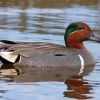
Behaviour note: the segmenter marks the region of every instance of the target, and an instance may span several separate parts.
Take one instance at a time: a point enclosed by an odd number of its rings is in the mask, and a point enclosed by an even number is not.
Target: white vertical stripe
[[[83,58],[80,54],[78,55],[81,62],[81,66],[79,74],[80,76],[83,72],[84,68],[84,59]]]

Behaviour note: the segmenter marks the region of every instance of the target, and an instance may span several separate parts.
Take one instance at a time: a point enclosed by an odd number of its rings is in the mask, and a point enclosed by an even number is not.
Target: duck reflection
[[[2,65],[0,69],[0,78],[1,80],[5,80],[7,83],[9,81],[10,82],[14,81],[14,77],[20,75],[21,71],[20,73],[20,69],[16,69],[14,66],[9,64],[10,65]]]
[[[88,99],[93,98],[87,94],[91,94],[91,90],[93,89],[91,85],[89,85],[89,83],[84,80],[82,76],[75,76],[73,77],[72,78],[65,81],[65,84],[68,86],[67,91],[64,92],[64,96],[67,97],[79,99],[83,99],[81,100],[86,99],[84,100]]]
[[[64,96],[66,97],[80,99],[84,99],[93,98],[88,95],[91,94],[91,90],[93,89],[91,85],[86,81],[83,78],[84,76],[89,74],[94,68],[94,64],[93,66],[86,66],[82,74],[80,75],[79,76],[79,71],[77,68],[76,70],[71,68],[65,67],[67,68],[62,67],[58,68],[60,67],[43,67],[45,68],[35,67],[34,65],[34,67],[22,66],[5,65],[3,65],[0,70],[0,75],[1,79],[7,81],[8,83],[8,81],[12,82],[12,81],[17,83],[34,82],[47,82],[54,81],[61,82],[65,82],[66,86],[67,86],[67,90],[63,92]]]

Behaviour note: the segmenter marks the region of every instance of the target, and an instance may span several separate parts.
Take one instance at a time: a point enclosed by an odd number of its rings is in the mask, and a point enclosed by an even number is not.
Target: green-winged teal
[[[90,28],[87,24],[80,22],[73,22],[75,23],[71,23],[67,28],[65,32],[64,38],[66,46],[50,43],[39,42],[29,43],[17,42],[17,43],[10,41],[5,40],[1,40],[1,49],[3,49],[0,53],[0,58],[1,62],[6,63],[11,63],[16,65],[31,66],[36,66],[41,67],[48,66],[52,67],[63,66],[67,67],[67,66],[75,68],[76,67],[81,66],[81,72],[84,68],[84,66],[95,64],[95,60],[93,56],[91,54],[84,46],[82,42],[86,40],[97,41],[95,42],[100,42],[100,39],[96,37],[95,36],[92,32]]]

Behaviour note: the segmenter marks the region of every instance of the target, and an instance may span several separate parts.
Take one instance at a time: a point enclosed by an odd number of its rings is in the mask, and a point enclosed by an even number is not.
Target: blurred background
[[[63,36],[62,38],[59,36],[63,35],[62,36],[64,35],[65,29],[69,23],[76,21],[80,21],[85,22],[90,25],[90,26],[95,33],[98,34],[100,33],[100,0],[90,0],[92,1],[86,0],[56,0],[58,1],[50,0],[0,0],[0,39],[4,39],[20,41],[38,41],[57,42],[63,42]]]

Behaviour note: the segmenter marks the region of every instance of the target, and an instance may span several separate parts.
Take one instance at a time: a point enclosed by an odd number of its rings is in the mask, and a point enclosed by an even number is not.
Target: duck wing
[[[29,43],[28,42],[26,43],[22,42],[24,43],[19,42],[21,43],[15,43],[15,44],[12,42],[3,41],[5,44],[7,42],[9,46],[5,46],[8,48],[5,50],[0,52],[0,56],[3,63],[4,63],[6,59],[6,63],[7,62],[15,63],[20,57],[31,58],[33,54],[34,55],[36,54],[34,53],[39,54],[43,54],[54,53],[55,55],[59,55],[60,57],[60,54],[57,54],[57,50],[58,51],[65,49],[66,47],[61,45],[50,43],[39,42]]]

